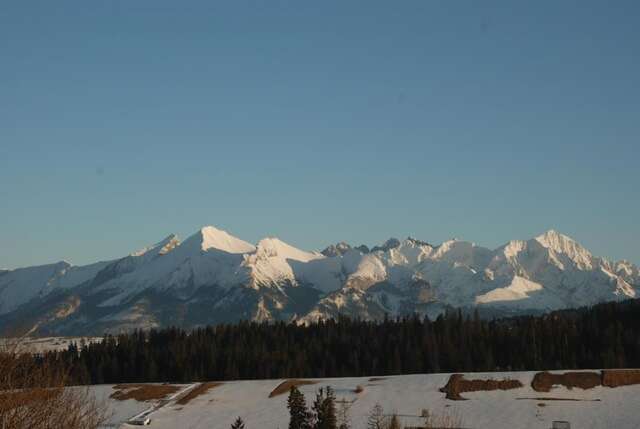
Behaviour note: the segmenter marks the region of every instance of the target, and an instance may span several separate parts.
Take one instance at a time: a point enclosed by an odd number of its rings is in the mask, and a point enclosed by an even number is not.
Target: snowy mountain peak
[[[414,237],[409,236],[405,241],[413,244],[417,246],[420,246],[432,248],[435,247],[428,242],[414,238]]]
[[[550,248],[561,253],[567,253],[576,250],[586,250],[572,238],[552,229],[534,238],[537,241],[545,247]]]
[[[343,241],[336,244],[333,244],[325,248],[321,253],[328,257],[333,257],[342,255],[348,251],[352,248],[350,245]]]
[[[72,263],[66,260],[62,260],[58,262],[54,265],[59,269],[64,269],[72,267],[73,265]]]
[[[200,246],[200,250],[205,251],[212,249],[220,250],[228,253],[235,254],[249,253],[255,251],[255,246],[247,242],[235,237],[224,231],[211,226],[204,226],[195,234],[189,238],[189,241],[193,240]]]
[[[626,260],[622,260],[617,262],[615,268],[617,272],[622,273],[628,276],[633,275],[635,270],[636,271],[639,269],[633,265],[633,264]]]
[[[178,239],[178,237],[176,234],[172,233],[170,234],[158,243],[158,244],[162,244],[165,245],[169,243]]]
[[[159,250],[158,254],[163,255],[168,253],[180,244],[180,242],[176,234],[170,234],[169,236],[160,242],[161,246],[160,250]]]
[[[593,255],[586,249],[574,240],[573,239],[554,230],[550,230],[536,237],[534,240],[541,244],[542,246],[552,250],[557,253],[566,255],[582,268],[587,267],[591,267],[593,264]]]
[[[387,240],[382,246],[376,246],[371,249],[371,252],[381,251],[385,252],[391,249],[398,248],[401,244],[400,240],[397,239],[392,237]]]
[[[278,257],[283,259],[287,259],[304,262],[324,257],[323,255],[304,251],[294,247],[274,237],[268,237],[263,239],[258,243],[256,252],[258,256],[274,257]]]
[[[521,252],[526,249],[527,242],[520,240],[511,240],[502,247],[498,249],[500,254],[502,254],[507,258],[515,258]]]
[[[626,260],[621,260],[615,264],[614,268],[616,273],[620,275],[628,282],[636,285],[640,285],[640,268],[637,266]]]
[[[611,262],[595,257],[572,239],[553,230],[528,240],[514,240],[494,250],[461,240],[449,240],[437,246],[412,238],[403,240],[391,239],[369,252],[366,247],[353,248],[344,242],[330,246],[322,253],[304,251],[273,237],[264,238],[255,246],[211,225],[198,230],[182,243],[172,234],[154,245],[119,259],[80,267],[64,262],[0,273],[0,330],[4,321],[14,320],[23,325],[37,326],[48,332],[102,332],[106,328],[115,330],[159,326],[176,323],[191,326],[247,319],[260,320],[282,320],[336,317],[341,314],[367,319],[383,318],[385,314],[398,315],[418,313],[435,317],[447,307],[484,307],[488,311],[510,314],[544,311],[640,296],[640,269],[627,261]],[[70,310],[59,311],[61,305]]]
[[[534,238],[546,247],[554,247],[554,245],[560,245],[565,242],[575,242],[573,239],[553,229],[551,229]]]
[[[460,239],[455,238],[445,241],[435,248],[434,258],[440,258],[454,254],[458,257],[463,254],[467,253],[472,252],[476,245],[475,243],[460,240]]]
[[[130,256],[135,257],[140,257],[145,255],[149,253],[154,254],[158,254],[162,255],[167,253],[180,244],[179,240],[175,234],[170,234],[170,235],[153,245],[144,248],[130,254]]]

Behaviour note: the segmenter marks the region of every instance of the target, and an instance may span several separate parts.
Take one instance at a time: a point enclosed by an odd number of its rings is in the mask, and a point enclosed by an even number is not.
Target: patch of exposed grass
[[[315,384],[318,382],[308,380],[298,379],[289,379],[281,383],[274,389],[273,389],[269,395],[269,399],[270,398],[283,394],[288,393],[292,387],[297,387],[303,385],[310,385]]]
[[[176,404],[182,405],[186,405],[192,400],[206,393],[211,389],[212,389],[224,383],[216,382],[205,382],[200,384],[192,389],[185,395],[178,400]]]
[[[167,384],[121,384],[113,386],[115,392],[109,397],[121,401],[132,399],[142,402],[163,399],[170,395],[179,391],[181,387],[179,386]]]

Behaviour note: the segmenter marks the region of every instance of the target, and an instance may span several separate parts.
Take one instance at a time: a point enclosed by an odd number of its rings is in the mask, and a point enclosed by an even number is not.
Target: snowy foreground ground
[[[535,392],[530,385],[535,372],[517,372],[512,373],[466,373],[466,379],[498,379],[507,378],[520,380],[524,386],[516,390],[463,393],[464,401],[450,401],[438,390],[448,382],[449,374],[407,375],[376,378],[367,377],[357,378],[310,379],[317,384],[300,386],[310,405],[318,388],[329,385],[335,390],[337,399],[351,402],[350,415],[353,429],[365,429],[368,412],[379,402],[387,413],[398,413],[406,426],[418,425],[421,421],[418,417],[424,408],[438,414],[458,415],[462,420],[462,428],[512,429],[517,428],[550,428],[553,420],[570,421],[572,429],[597,428],[640,429],[640,385],[613,388],[599,387],[587,390],[555,387],[548,393]],[[228,428],[237,416],[243,417],[247,429],[285,429],[288,425],[288,411],[286,407],[287,394],[269,398],[270,392],[284,380],[227,381],[182,406],[175,402],[183,393],[175,394],[173,399],[163,401],[164,405],[149,414],[151,428],[209,429]],[[97,397],[107,399],[113,415],[107,427],[133,428],[126,421],[136,415],[158,405],[151,402],[138,402],[134,400],[118,401],[108,397],[114,392],[112,385],[91,386]],[[181,385],[184,393],[196,385]],[[353,391],[360,385],[365,389],[358,394]]]

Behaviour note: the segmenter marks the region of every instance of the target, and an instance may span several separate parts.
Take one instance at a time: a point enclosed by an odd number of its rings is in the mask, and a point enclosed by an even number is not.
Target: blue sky
[[[640,4],[636,2],[444,2],[429,1],[377,2],[244,2],[174,2],[142,1],[4,2],[0,10],[0,267],[10,268],[65,259],[78,264],[125,255],[174,231],[183,237],[210,223],[252,242],[273,235],[302,248],[317,249],[337,241],[374,244],[391,237],[413,236],[435,243],[456,236],[493,248],[513,238],[529,238],[551,227],[572,236],[599,255],[640,263],[640,168]]]

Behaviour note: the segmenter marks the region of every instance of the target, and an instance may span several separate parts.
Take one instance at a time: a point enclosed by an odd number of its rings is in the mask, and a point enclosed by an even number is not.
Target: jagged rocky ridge
[[[416,313],[434,318],[447,308],[479,309],[485,315],[534,313],[635,297],[640,293],[640,275],[638,267],[627,261],[613,262],[594,256],[574,240],[555,231],[550,231],[527,241],[513,240],[493,251],[461,240],[449,240],[437,246],[411,238],[402,241],[393,239],[371,249],[339,243],[319,252],[302,251],[275,238],[266,238],[254,245],[213,227],[204,227],[181,243],[174,234],[154,245],[120,259],[76,267],[66,262],[0,272],[0,329],[4,335],[22,333],[83,335],[173,325],[186,327],[246,320],[292,320],[307,322],[344,315],[368,319]]]

